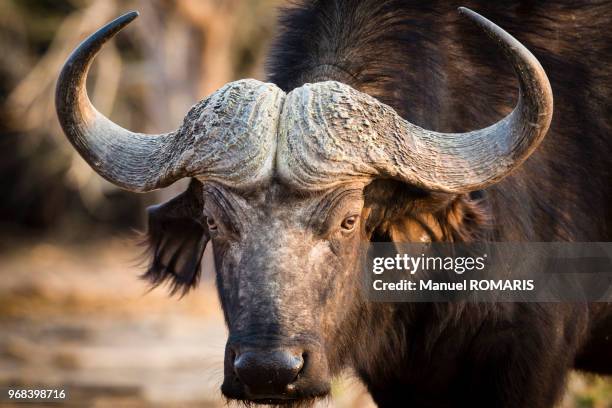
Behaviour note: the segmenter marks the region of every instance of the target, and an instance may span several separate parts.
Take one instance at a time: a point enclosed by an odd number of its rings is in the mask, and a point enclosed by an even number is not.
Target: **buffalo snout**
[[[225,396],[232,399],[247,400],[267,404],[281,404],[301,400],[323,397],[329,393],[330,385],[327,369],[322,353],[314,347],[284,347],[276,345],[270,348],[262,347],[245,347],[238,344],[227,345],[225,363],[225,378],[222,387],[222,391]]]

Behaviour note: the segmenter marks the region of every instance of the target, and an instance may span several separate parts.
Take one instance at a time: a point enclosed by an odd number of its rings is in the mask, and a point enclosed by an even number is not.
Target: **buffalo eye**
[[[206,216],[206,223],[209,231],[215,231],[219,228],[218,227],[215,221],[212,217],[208,216],[207,218]]]
[[[354,229],[357,222],[358,216],[354,215],[352,216],[347,217],[341,222],[341,227],[344,232],[349,232],[353,230]]]

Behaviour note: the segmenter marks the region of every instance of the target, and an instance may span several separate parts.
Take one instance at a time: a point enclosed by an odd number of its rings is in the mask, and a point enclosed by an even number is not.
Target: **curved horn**
[[[94,170],[109,181],[128,190],[142,192],[166,186],[183,177],[194,176],[218,180],[233,185],[254,184],[270,176],[274,151],[276,144],[275,137],[280,107],[284,99],[284,92],[275,86],[250,79],[229,83],[192,108],[179,129],[171,133],[152,135],[131,132],[112,122],[93,107],[87,95],[86,84],[87,74],[93,59],[107,41],[138,16],[138,12],[130,12],[105,25],[79,45],[66,62],[61,72],[56,89],[56,109],[61,126],[71,143]]]
[[[110,22],[90,36],[75,49],[63,66],[56,88],[56,109],[60,124],[71,143],[85,160],[96,172],[109,181],[125,189],[143,192],[167,185],[177,180],[165,174],[169,159],[170,146],[175,138],[175,133],[152,135],[131,132],[117,125],[96,110],[89,100],[86,89],[87,74],[94,58],[108,40],[137,17],[139,13],[132,11]]]
[[[423,129],[404,120],[390,107],[365,94],[337,82],[309,84],[295,90],[287,96],[284,115],[288,127],[281,133],[279,152],[282,156],[280,173],[287,178],[298,181],[303,187],[336,183],[347,177],[376,176],[395,178],[432,191],[463,193],[485,188],[499,181],[528,158],[545,136],[551,121],[553,109],[553,98],[548,78],[536,58],[518,41],[499,27],[471,10],[460,8],[460,12],[484,31],[506,55],[519,79],[520,94],[517,106],[508,116],[487,128],[465,133],[440,133]]]

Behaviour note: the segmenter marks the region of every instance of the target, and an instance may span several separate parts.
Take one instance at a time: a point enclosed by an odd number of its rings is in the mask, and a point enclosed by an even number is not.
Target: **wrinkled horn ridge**
[[[94,170],[111,182],[132,191],[146,191],[165,186],[180,178],[190,176],[215,179],[234,185],[259,183],[272,175],[275,161],[279,176],[308,189],[320,189],[347,179],[381,177],[394,178],[433,191],[462,193],[484,188],[500,180],[527,159],[544,137],[550,124],[553,108],[552,94],[546,74],[536,58],[519,42],[499,27],[471,10],[460,8],[460,12],[482,29],[505,54],[518,76],[520,92],[517,106],[507,117],[487,128],[465,133],[441,133],[423,129],[404,120],[390,107],[344,84],[331,81],[303,85],[286,95],[277,86],[250,79],[230,83],[193,107],[178,130],[167,134],[149,135],[131,132],[118,126],[95,110],[88,98],[85,85],[88,70],[94,57],[104,44],[138,15],[135,11],[122,16],[100,29],[76,48],[63,67],[56,89],[56,108],[60,122],[70,141]]]
[[[284,92],[274,85],[250,79],[231,82],[195,105],[186,116],[180,128],[172,133],[152,135],[131,132],[112,122],[93,107],[87,95],[86,88],[87,73],[94,57],[108,40],[138,16],[138,12],[130,12],[107,24],[80,44],[67,60],[61,72],[56,89],[56,109],[62,128],[70,141],[81,155],[97,173],[116,185],[132,191],[147,191],[166,186],[181,178],[192,176],[219,180],[234,186],[258,183],[270,177],[276,143],[276,132],[280,110],[284,99]]]
[[[279,144],[280,174],[306,188],[316,188],[340,182],[346,178],[365,177],[385,177],[398,179],[431,191],[462,193],[484,188],[502,179],[529,157],[545,136],[551,121],[553,108],[552,92],[545,72],[534,56],[514,38],[497,26],[471,10],[461,8],[460,12],[482,29],[506,55],[519,78],[520,94],[517,106],[508,116],[487,128],[465,133],[441,133],[423,129],[404,120],[392,108],[361,92],[341,83],[331,81],[305,85],[292,91],[287,97],[281,120],[282,125]]]

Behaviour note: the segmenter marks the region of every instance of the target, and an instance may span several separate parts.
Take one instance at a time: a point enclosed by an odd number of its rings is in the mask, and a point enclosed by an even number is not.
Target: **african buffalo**
[[[269,84],[250,79],[229,83],[193,107],[177,131],[150,136],[123,129],[98,113],[88,100],[85,85],[88,68],[101,46],[138,15],[130,12],[105,26],[82,43],[67,60],[57,85],[56,103],[59,120],[69,140],[96,172],[113,183],[131,191],[149,191],[191,176],[188,190],[166,203],[149,209],[148,238],[153,260],[145,276],[154,284],[169,281],[183,291],[197,284],[202,253],[209,240],[213,242],[218,290],[229,332],[222,391],[227,398],[271,404],[307,403],[330,393],[330,379],[346,367],[355,370],[379,406],[442,407],[552,407],[562,394],[567,373],[572,367],[612,374],[612,309],[608,304],[458,303],[369,303],[360,289],[359,245],[365,241],[612,241],[612,32],[612,3],[603,1],[510,2],[466,1],[466,5],[478,10],[517,36],[518,40],[477,13],[443,1],[377,0],[313,0],[286,9],[281,16],[281,31],[269,58]]]

